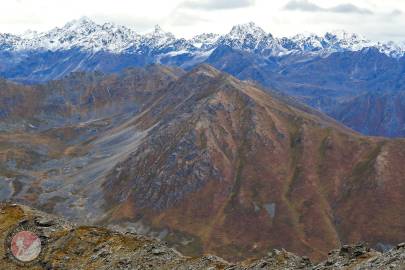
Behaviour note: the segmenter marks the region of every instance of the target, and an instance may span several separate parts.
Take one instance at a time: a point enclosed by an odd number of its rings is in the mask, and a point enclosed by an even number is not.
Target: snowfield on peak
[[[19,51],[58,51],[78,48],[83,51],[94,52],[104,51],[116,54],[128,53],[139,54],[146,52],[153,52],[166,54],[170,52],[179,52],[174,54],[198,52],[203,53],[222,45],[242,50],[258,53],[265,56],[280,56],[291,53],[327,55],[334,52],[347,51],[358,51],[368,47],[373,47],[390,57],[399,58],[403,56],[405,51],[405,45],[392,42],[373,42],[359,35],[340,30],[329,32],[322,36],[314,34],[298,34],[292,37],[276,38],[252,22],[236,25],[225,35],[210,33],[199,34],[190,39],[176,38],[172,33],[164,31],[160,26],[156,26],[152,32],[142,35],[127,27],[111,23],[98,24],[84,16],[83,18],[69,22],[61,28],[55,28],[47,32],[39,33],[35,31],[28,31],[21,35],[5,34],[0,34],[0,50]]]

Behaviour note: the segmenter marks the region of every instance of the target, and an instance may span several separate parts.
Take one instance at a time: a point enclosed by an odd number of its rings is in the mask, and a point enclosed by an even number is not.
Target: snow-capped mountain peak
[[[21,35],[21,40],[16,46],[15,50],[49,50],[53,51],[62,50],[69,50],[74,48],[78,48],[82,50],[95,52],[102,50],[115,53],[119,53],[131,46],[140,41],[140,35],[125,26],[121,26],[111,23],[107,23],[100,25],[86,17],[85,17],[69,22],[60,28],[55,28],[45,33],[39,33],[32,31]]]
[[[25,39],[32,39],[37,37],[40,33],[36,31],[30,30],[28,30],[26,31],[18,37]]]
[[[383,43],[379,42],[373,47],[375,47],[382,53],[386,54],[388,56],[395,58],[399,58],[403,56],[404,56],[405,48],[405,43],[401,43],[399,44],[391,41],[389,42]]]
[[[325,34],[325,37],[331,39],[347,39],[351,38],[354,34],[348,32],[342,29],[337,29],[330,31]]]
[[[163,29],[162,28],[159,24],[156,24],[154,27],[154,31],[152,32],[157,33],[164,33]]]
[[[324,42],[322,37],[320,37],[313,33],[305,33],[301,34],[298,34],[292,37],[290,40],[292,43],[295,49],[302,51],[308,51],[315,52],[324,49]]]
[[[148,37],[158,37],[156,38],[165,37],[169,37],[174,38],[174,35],[172,33],[164,31],[160,25],[155,25],[153,31],[146,34],[145,36]]]
[[[77,49],[88,52],[104,51],[117,54],[122,53],[144,53],[149,52],[176,55],[188,53],[197,55],[199,53],[206,58],[208,52],[221,45],[225,45],[237,49],[261,54],[263,57],[278,56],[294,53],[303,54],[316,54],[327,55],[334,52],[345,51],[357,51],[369,47],[373,47],[391,57],[399,58],[403,56],[405,51],[404,45],[390,42],[382,43],[372,42],[359,35],[340,30],[329,32],[322,36],[311,34],[299,34],[290,38],[275,38],[253,22],[233,26],[230,32],[224,35],[208,33],[198,35],[189,40],[176,38],[172,33],[165,31],[157,24],[153,31],[142,36],[127,27],[108,22],[101,25],[86,17],[69,22],[62,27],[53,29],[48,32],[39,33],[34,31],[29,31],[19,36],[10,34],[0,34],[0,49],[16,51],[53,51]]]
[[[233,26],[230,32],[224,36],[221,37],[218,41],[219,44],[226,45],[234,48],[251,51],[256,50],[262,44],[273,43],[267,39],[273,39],[271,34],[267,35],[265,31],[254,23],[250,22],[245,24],[241,24]]]
[[[238,39],[243,39],[250,35],[255,38],[258,39],[262,38],[262,37],[266,36],[266,32],[261,28],[258,26],[253,22],[248,22],[250,23],[235,25],[227,36],[229,37],[227,38]]]
[[[367,47],[375,45],[370,41],[359,35],[341,30],[337,30],[335,31],[328,32],[323,36],[319,36],[312,33],[298,34],[290,38],[286,38],[282,39],[283,46],[289,49],[301,52],[306,52],[328,54],[338,51],[357,51]]]
[[[219,34],[209,33],[204,33],[195,36],[190,40],[194,47],[195,46],[197,48],[208,49],[212,47],[218,40],[220,36]]]
[[[146,34],[144,37],[149,46],[151,46],[155,48],[161,47],[167,44],[173,43],[176,39],[174,35],[172,33],[164,31],[160,26],[161,25],[155,25],[154,30],[151,32]]]
[[[362,49],[365,47],[373,46],[374,44],[369,40],[368,40],[360,35],[354,33],[350,33],[343,30],[333,30],[335,31],[328,32],[324,35],[324,39],[325,41],[329,46],[329,47],[338,49],[347,50],[357,51]]]
[[[3,50],[13,50],[17,45],[17,44],[21,42],[21,38],[15,35],[9,34],[1,34],[0,32],[0,49]]]
[[[90,19],[86,17],[82,17],[83,18],[69,22],[61,29],[64,29],[68,31],[79,32],[80,32],[88,30],[96,29],[98,26],[95,22]]]

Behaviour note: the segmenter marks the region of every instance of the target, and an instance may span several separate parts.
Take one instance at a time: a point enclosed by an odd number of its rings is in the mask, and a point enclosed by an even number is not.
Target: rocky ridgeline
[[[160,241],[142,236],[129,233],[120,233],[99,227],[77,226],[55,217],[21,205],[11,204],[1,204],[0,209],[0,239],[1,243],[7,243],[6,239],[10,237],[17,228],[21,226],[38,234],[42,243],[42,251],[38,258],[32,262],[24,263],[13,258],[7,245],[0,245],[0,269],[83,269],[87,270],[96,269],[218,269],[238,270],[259,269],[360,269],[405,269],[405,243],[400,244],[395,248],[385,253],[380,253],[361,244],[353,246],[346,245],[337,250],[331,251],[327,259],[315,266],[307,257],[301,257],[283,250],[273,250],[265,257],[259,260],[233,264],[214,256],[206,256],[194,258],[184,256]]]

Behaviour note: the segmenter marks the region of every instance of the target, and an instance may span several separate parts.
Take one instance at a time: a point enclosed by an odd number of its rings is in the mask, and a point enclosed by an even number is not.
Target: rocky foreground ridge
[[[8,255],[8,244],[0,245],[0,269],[84,269],[88,270],[95,269],[208,269],[231,269],[235,270],[250,269],[388,269],[405,269],[405,243],[400,244],[395,248],[385,253],[381,253],[371,249],[362,244],[351,246],[344,246],[337,250],[330,251],[328,259],[318,264],[314,264],[306,257],[300,257],[284,250],[271,250],[268,255],[258,260],[244,262],[236,265],[214,256],[193,257],[185,257],[173,249],[167,247],[165,243],[154,239],[130,233],[119,233],[101,227],[77,226],[55,217],[22,205],[12,204],[0,204],[0,240],[3,244],[16,228],[25,224],[31,224],[33,230],[40,236],[42,244],[42,252],[34,263],[18,263]]]

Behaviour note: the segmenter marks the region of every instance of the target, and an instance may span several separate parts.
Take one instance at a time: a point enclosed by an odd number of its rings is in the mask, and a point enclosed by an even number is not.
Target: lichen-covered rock
[[[226,270],[256,270],[260,269],[277,270],[298,270],[355,269],[359,270],[374,269],[391,269],[402,270],[405,266],[405,245],[401,244],[387,253],[382,254],[368,248],[362,244],[351,246],[344,246],[339,250],[332,251],[327,260],[315,266],[307,257],[300,257],[284,250],[273,250],[261,259],[239,264],[233,264],[215,256],[205,256],[192,258],[184,256],[161,241],[131,233],[119,233],[101,227],[87,226],[77,226],[54,216],[49,215],[21,205],[11,204],[0,204],[0,242],[6,243],[6,238],[17,228],[23,224],[30,230],[35,231],[41,239],[42,245],[42,251],[38,258],[31,262],[21,262],[12,257],[9,252],[10,247],[5,244],[0,246],[0,269],[14,270],[19,269],[37,270],[41,269],[78,270],[124,270],[163,269],[192,270],[196,269],[207,270],[221,269]]]
[[[327,260],[321,263],[314,268],[314,270],[335,269],[351,269],[355,270],[378,269],[395,269],[400,270],[405,269],[405,248],[400,246],[382,254],[382,253],[376,251],[369,248],[364,244],[361,243],[353,246],[345,245],[338,250],[334,250],[329,253]]]
[[[19,262],[7,255],[8,245],[0,245],[0,269],[12,270],[17,269],[40,269],[92,270],[115,269],[119,270],[130,269],[209,269],[222,269],[229,264],[214,256],[195,258],[186,257],[157,240],[129,233],[125,234],[111,231],[100,227],[76,226],[55,217],[18,205],[2,204],[0,215],[0,242],[4,243],[6,238],[13,229],[27,222],[32,222],[32,226],[42,239],[42,252],[38,260],[33,263],[27,263]]]

